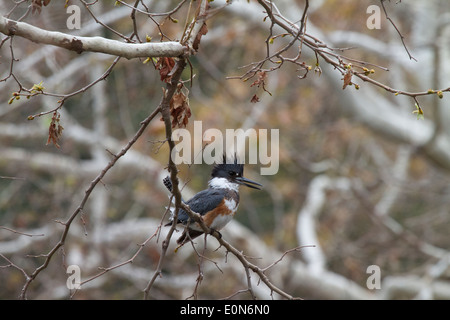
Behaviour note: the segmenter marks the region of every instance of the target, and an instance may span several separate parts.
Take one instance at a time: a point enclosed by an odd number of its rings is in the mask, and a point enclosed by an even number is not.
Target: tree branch
[[[37,43],[47,44],[56,46],[80,53],[87,51],[92,52],[98,52],[123,57],[129,59],[141,57],[176,57],[185,54],[185,47],[178,42],[148,43],[133,44],[131,43],[124,43],[120,41],[108,39],[101,37],[79,37],[59,32],[45,30],[26,23],[13,20],[0,16],[0,32],[8,36],[19,36]]]
[[[181,194],[178,185],[177,170],[176,166],[172,160],[171,154],[175,144],[172,138],[172,130],[170,116],[170,102],[175,92],[182,73],[186,65],[186,59],[179,59],[172,70],[173,74],[170,83],[167,84],[160,106],[160,111],[165,124],[166,136],[170,149],[169,156],[169,163],[168,168],[171,173],[171,179],[173,187],[173,191],[175,204],[175,221],[181,204]],[[157,267],[152,277],[144,290],[144,299],[147,299],[149,292],[158,276],[161,276],[163,263],[170,241],[172,235],[175,229],[175,225],[172,226],[162,244],[162,250]]]

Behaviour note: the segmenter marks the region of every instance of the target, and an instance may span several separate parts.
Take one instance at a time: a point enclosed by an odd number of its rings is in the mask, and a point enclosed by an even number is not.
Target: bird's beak
[[[235,179],[239,184],[244,185],[248,187],[260,190],[262,189],[262,185],[258,183],[244,177],[238,177]]]

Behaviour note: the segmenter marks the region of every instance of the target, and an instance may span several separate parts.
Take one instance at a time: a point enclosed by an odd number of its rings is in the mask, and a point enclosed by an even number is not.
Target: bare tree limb
[[[0,32],[8,36],[20,36],[36,43],[47,44],[56,46],[80,53],[88,51],[91,52],[98,52],[123,57],[129,59],[141,57],[176,57],[185,54],[185,47],[178,42],[146,43],[140,43],[136,44],[130,43],[126,43],[101,37],[80,37],[58,32],[45,30],[31,25],[27,23],[13,20],[0,16]]]
[[[176,221],[179,209],[183,205],[181,193],[178,186],[179,182],[177,176],[178,170],[172,158],[172,151],[175,147],[175,143],[172,139],[172,124],[170,112],[170,103],[181,79],[181,75],[187,64],[186,58],[178,59],[170,73],[171,74],[170,81],[167,83],[163,98],[160,105],[161,114],[165,126],[166,138],[170,149],[168,159],[168,169],[170,173],[170,177],[172,184],[172,193],[174,197],[175,208],[173,221]],[[199,4],[199,13],[196,17],[191,29],[185,31],[183,37],[187,43],[193,45],[195,41],[198,44],[202,35],[201,29],[198,25],[203,26],[206,16],[207,10],[209,6],[207,0],[202,0]],[[162,244],[162,250],[156,271],[144,290],[144,299],[147,299],[150,290],[157,277],[162,275],[161,274],[163,263],[171,237],[176,228],[176,224],[172,224],[169,232]]]
[[[174,72],[171,78],[171,82],[167,84],[162,101],[159,107],[165,124],[166,132],[166,137],[170,147],[169,158],[169,165],[168,167],[171,174],[171,178],[174,192],[173,191],[175,202],[175,219],[181,204],[181,194],[178,185],[177,170],[176,166],[173,162],[171,155],[171,151],[176,146],[172,139],[172,135],[170,115],[170,102],[176,89],[182,73],[186,65],[185,59],[178,60],[173,69]],[[144,299],[147,299],[148,295],[153,284],[161,274],[164,260],[171,237],[175,229],[175,225],[172,225],[167,236],[162,243],[162,250],[156,271],[144,290]]]

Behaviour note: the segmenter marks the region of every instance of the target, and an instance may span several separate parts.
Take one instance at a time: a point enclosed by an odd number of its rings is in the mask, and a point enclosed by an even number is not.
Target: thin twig
[[[0,229],[8,230],[8,231],[18,234],[30,237],[43,236],[45,235],[43,234],[33,234],[21,232],[7,227],[1,226],[0,225]]]
[[[405,49],[408,55],[410,60],[413,60],[417,62],[417,59],[412,56],[405,43],[404,38],[404,37],[394,22],[388,15],[387,11],[384,5],[384,1],[386,0],[380,0],[381,5],[385,14],[386,19],[390,22],[397,32],[402,42],[403,46]]]

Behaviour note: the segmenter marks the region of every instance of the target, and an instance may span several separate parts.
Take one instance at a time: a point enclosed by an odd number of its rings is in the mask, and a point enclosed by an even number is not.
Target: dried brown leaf
[[[170,83],[171,79],[171,74],[170,74],[175,64],[175,60],[173,58],[169,57],[160,57],[157,62],[155,66],[156,69],[159,70],[160,76],[161,81],[168,83]]]
[[[37,12],[39,15],[42,9],[42,5],[47,6],[50,2],[52,0],[32,0],[31,6],[32,10],[32,14],[34,14]]]
[[[172,117],[172,128],[179,127],[184,127],[188,124],[191,113],[187,97],[179,89],[173,96],[170,103],[170,113]]]
[[[350,70],[348,70],[346,74],[344,76],[343,81],[344,79],[343,89],[344,89],[349,85],[351,85],[352,74]]]
[[[256,86],[260,87],[262,85],[264,87],[266,79],[267,79],[267,73],[264,71],[259,71],[257,75],[257,79],[252,83],[250,87]]]
[[[251,99],[251,101],[249,102],[256,103],[260,101],[259,97],[255,94]]]
[[[265,71],[261,71],[257,73],[257,79],[252,83],[250,87],[256,86],[259,88],[260,88],[270,95],[272,95],[271,92],[268,91],[266,87],[267,74]],[[251,101],[254,102],[256,102],[255,101]],[[251,99],[253,100],[253,98]]]
[[[193,42],[193,44],[192,46],[195,51],[198,51],[199,46],[200,42],[202,36],[207,34],[208,30],[206,23],[203,23],[203,24],[198,33],[196,37]]]
[[[52,120],[49,127],[49,132],[48,139],[46,145],[50,144],[50,142],[54,144],[57,148],[60,148],[58,142],[61,136],[62,136],[62,132],[64,128],[60,125],[60,114],[56,111],[55,111],[52,116]]]

